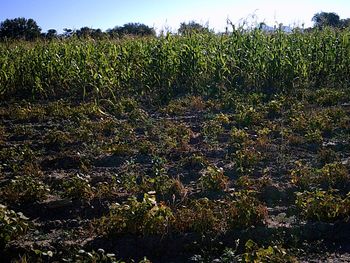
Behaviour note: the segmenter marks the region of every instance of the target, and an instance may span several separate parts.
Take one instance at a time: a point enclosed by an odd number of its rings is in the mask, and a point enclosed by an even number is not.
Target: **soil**
[[[166,110],[143,109],[148,114],[147,121],[133,120],[127,112],[119,118],[105,112],[82,113],[78,117],[73,114],[67,116],[47,113],[43,116],[35,116],[34,108],[42,109],[46,102],[32,104],[27,116],[21,116],[17,113],[26,107],[25,102],[21,104],[8,104],[1,107],[1,125],[3,132],[0,138],[2,151],[1,162],[0,193],[17,176],[35,174],[50,190],[43,198],[24,200],[8,200],[2,195],[0,203],[17,212],[21,212],[30,219],[30,229],[7,244],[0,254],[1,262],[9,262],[25,254],[35,259],[35,251],[53,251],[52,257],[43,254],[39,257],[44,262],[51,262],[74,258],[79,250],[96,251],[101,248],[121,259],[138,261],[146,257],[152,262],[190,262],[193,256],[199,254],[212,254],[211,260],[218,258],[225,247],[234,247],[236,240],[240,240],[238,251],[243,254],[245,242],[250,239],[265,247],[271,244],[281,244],[301,262],[350,262],[350,222],[341,220],[332,222],[313,221],[302,218],[295,204],[295,193],[303,190],[291,181],[290,170],[295,169],[295,161],[300,160],[315,167],[321,167],[320,150],[335,152],[335,160],[342,162],[349,172],[350,143],[348,130],[341,129],[324,138],[322,144],[302,143],[293,143],[281,137],[279,132],[287,123],[287,111],[280,116],[258,120],[256,124],[243,127],[236,123],[234,113],[222,111],[229,117],[229,123],[224,125],[217,138],[208,138],[202,126],[219,113],[220,109],[206,108],[198,110],[188,110],[179,114],[168,114]],[[208,198],[217,200],[234,191],[241,189],[257,191],[258,199],[268,208],[268,217],[264,225],[229,231],[215,235],[202,235],[193,232],[143,236],[128,233],[113,237],[103,235],[94,229],[94,222],[109,212],[110,206],[115,203],[125,203],[132,195],[141,200],[144,192],[135,190],[154,169],[154,155],[166,159],[163,169],[170,178],[179,179],[186,190],[182,197],[156,196],[171,206],[180,206],[188,199]],[[255,144],[254,148],[264,156],[246,174],[252,184],[240,185],[236,182],[242,175],[237,169],[237,165],[230,156],[232,151],[230,132],[233,127],[243,128]],[[207,165],[222,167],[230,182],[222,192],[203,191],[197,183]],[[93,192],[76,197],[68,194],[65,184],[77,175],[87,180]],[[276,128],[268,136],[268,142],[259,145],[257,141],[257,130],[267,126]],[[186,127],[189,132],[188,142],[181,143],[177,137],[178,127]],[[192,156],[201,156],[205,162],[189,164],[183,161]],[[101,184],[116,186],[108,193],[98,194]],[[136,174],[136,179],[128,184],[125,171]],[[349,192],[350,179],[338,190],[342,193]],[[350,116],[350,107],[338,105],[346,114]],[[139,142],[150,141],[140,151]],[[323,110],[322,106],[313,105],[312,110]],[[123,142],[124,148],[119,147],[117,142]],[[262,183],[262,178],[267,178],[268,183]],[[24,149],[29,149],[29,153],[23,154]]]

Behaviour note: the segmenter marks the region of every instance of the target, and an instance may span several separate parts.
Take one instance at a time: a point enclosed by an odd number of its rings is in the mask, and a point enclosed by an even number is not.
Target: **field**
[[[0,46],[0,254],[4,262],[297,262],[320,262],[350,262],[350,30],[322,30],[266,33],[261,31],[238,29],[227,35],[202,34],[170,35],[153,38],[126,38],[115,40],[72,39],[30,42],[3,42]]]

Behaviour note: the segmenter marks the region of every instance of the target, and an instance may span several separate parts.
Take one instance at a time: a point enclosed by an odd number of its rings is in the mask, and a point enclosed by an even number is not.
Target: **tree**
[[[107,30],[108,34],[112,37],[120,37],[125,35],[144,36],[155,36],[156,34],[155,29],[151,28],[144,24],[138,23],[128,23],[121,26],[123,27],[117,26],[112,29]]]
[[[7,19],[0,24],[0,38],[3,39],[7,38],[10,39],[16,39],[33,40],[39,37],[40,37],[41,29],[33,19],[17,18],[13,19]]]
[[[321,29],[327,26],[335,27],[339,27],[340,25],[340,18],[336,13],[330,12],[319,12],[321,13],[317,13],[313,16],[312,20],[315,24],[315,26]]]
[[[90,37],[91,38],[98,39],[103,38],[104,34],[101,29],[95,29],[87,27],[83,27],[81,28],[75,32],[76,35],[81,38],[86,38]]]
[[[208,26],[204,26],[194,21],[187,22],[189,23],[183,22],[181,23],[179,28],[178,31],[179,34],[182,35],[194,33],[206,33],[210,32]]]
[[[73,36],[75,32],[71,29],[69,28],[64,28],[63,31],[64,31],[63,36],[66,38],[68,38],[72,36],[72,34]]]
[[[57,30],[53,29],[49,29],[45,35],[46,38],[48,39],[52,39],[57,38]]]
[[[350,27],[350,18],[346,18],[348,19],[341,19],[340,21],[340,25],[343,29],[344,28]]]

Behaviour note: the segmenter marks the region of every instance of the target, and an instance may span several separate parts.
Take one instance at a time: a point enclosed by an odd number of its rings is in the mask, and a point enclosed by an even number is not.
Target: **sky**
[[[311,19],[316,12],[335,12],[342,18],[350,18],[350,0],[293,0],[287,1],[279,0],[246,0],[242,1],[234,0],[120,0],[0,0],[0,21],[18,17],[33,18],[45,33],[49,29],[55,29],[59,32],[63,32],[63,28],[78,29],[84,26],[105,30],[131,22],[143,23],[155,28],[157,32],[164,30],[176,31],[181,22],[188,22],[193,20],[202,24],[208,23],[209,27],[217,32],[225,30],[227,18],[237,25],[245,21],[249,24],[264,22],[268,25],[273,26],[280,23],[291,26],[302,26],[309,27],[313,25]]]

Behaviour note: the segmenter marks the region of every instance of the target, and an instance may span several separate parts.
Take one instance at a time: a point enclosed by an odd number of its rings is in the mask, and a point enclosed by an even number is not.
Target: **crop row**
[[[181,94],[216,95],[228,90],[253,91],[272,93],[291,90],[300,87],[312,88],[317,87],[345,87],[349,81],[350,71],[350,34],[348,30],[339,31],[329,30],[306,32],[296,31],[289,34],[279,31],[267,34],[259,30],[246,31],[236,30],[229,35],[197,34],[182,36],[171,35],[155,38],[126,38],[118,41],[102,40],[101,41],[72,39],[68,40],[41,41],[33,43],[22,42],[4,43],[0,44],[0,93],[6,97],[14,94],[26,98],[48,96],[73,96],[83,98],[92,97],[96,99],[106,98],[116,101],[121,97],[133,95],[137,97],[163,103]]]

